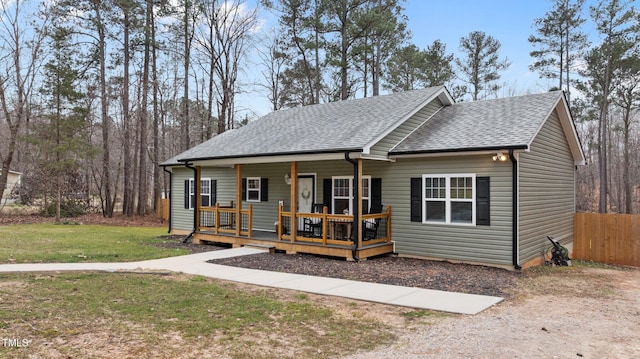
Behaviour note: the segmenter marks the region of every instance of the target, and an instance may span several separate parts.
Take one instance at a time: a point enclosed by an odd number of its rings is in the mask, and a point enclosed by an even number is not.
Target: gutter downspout
[[[171,209],[172,205],[172,192],[173,191],[169,190],[168,197],[169,201],[168,216],[168,233],[171,233],[172,229],[172,213]],[[164,167],[163,165],[163,171],[169,174],[169,185],[171,189],[172,186],[172,172],[167,170],[165,165]]]
[[[509,153],[509,157],[512,163],[512,262],[515,269],[518,270],[523,269],[519,263],[518,252],[518,164],[517,160],[514,155],[514,150],[510,148]]]
[[[194,209],[193,220],[193,229],[182,241],[182,243],[187,243],[188,240],[192,238],[195,233],[197,229],[197,221],[196,216],[198,211]],[[197,179],[197,169],[187,162],[185,162],[185,167],[193,170],[194,174],[194,186],[196,185],[195,182],[196,177]]]
[[[358,174],[358,163],[354,160],[350,158],[351,151],[346,151],[344,155],[345,156],[345,160],[352,164],[354,168],[354,197],[357,197],[359,187]],[[356,225],[353,224],[352,229],[351,237],[353,241],[352,252],[352,256],[355,262],[359,261],[357,254],[357,249],[358,239],[353,237],[357,237],[358,230]],[[359,206],[357,202],[353,209],[354,224],[357,220],[359,216],[358,210]],[[357,198],[358,202],[361,198]]]

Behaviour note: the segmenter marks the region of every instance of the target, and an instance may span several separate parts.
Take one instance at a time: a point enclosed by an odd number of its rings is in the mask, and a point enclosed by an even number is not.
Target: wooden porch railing
[[[238,211],[232,203],[228,206],[221,206],[217,202],[214,207],[200,207],[200,231],[210,231],[216,234],[225,233],[234,235],[252,237],[252,205],[249,205],[249,208]]]
[[[357,228],[353,229],[354,215],[328,214],[326,206],[324,213],[293,213],[284,211],[282,206],[279,206],[278,215],[278,219],[276,223],[277,239],[280,241],[288,241],[293,242],[300,241],[318,243],[324,246],[329,245],[353,245],[354,239],[352,233],[357,233]],[[387,212],[363,215],[361,225],[363,228],[363,243],[367,245],[391,241],[391,208],[387,207]],[[296,234],[292,236],[291,229],[291,222],[293,217],[296,221]],[[374,233],[373,237],[368,238],[364,238],[365,228],[368,228],[367,234]],[[315,223],[318,228],[309,228],[305,226],[305,222],[308,224]]]
[[[363,227],[364,228],[368,228],[367,232],[370,234],[373,232],[374,228],[369,228],[367,227],[372,227],[372,224],[375,224],[375,230],[375,234],[373,238],[363,238],[367,244],[372,244],[386,242],[391,242],[391,210],[390,206],[386,206],[386,212],[369,214],[362,215]]]

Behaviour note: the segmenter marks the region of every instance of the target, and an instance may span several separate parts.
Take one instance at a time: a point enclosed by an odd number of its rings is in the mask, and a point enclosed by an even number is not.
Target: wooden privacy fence
[[[169,199],[164,198],[166,199],[158,199],[156,212],[157,218],[162,220],[164,221],[168,221],[169,217],[169,204],[170,206]]]
[[[574,223],[574,238],[573,257],[576,259],[589,260],[603,263],[636,266],[640,266],[640,215],[583,213],[576,213]]]

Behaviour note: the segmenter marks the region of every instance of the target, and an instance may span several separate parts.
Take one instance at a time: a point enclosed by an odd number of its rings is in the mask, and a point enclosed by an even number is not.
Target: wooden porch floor
[[[353,255],[353,242],[346,240],[344,245],[338,244],[327,244],[323,245],[316,242],[300,240],[293,241],[285,240],[278,240],[278,235],[274,232],[253,230],[250,237],[246,236],[237,236],[225,233],[220,233],[216,234],[210,231],[201,231],[193,236],[194,243],[210,242],[231,244],[233,247],[237,247],[255,245],[268,248],[274,250],[284,251],[289,254],[304,253],[322,255],[345,258],[347,260],[354,260]],[[393,242],[379,242],[368,245],[365,241],[361,247],[355,251],[355,255],[360,259],[386,254],[393,253],[394,247]]]

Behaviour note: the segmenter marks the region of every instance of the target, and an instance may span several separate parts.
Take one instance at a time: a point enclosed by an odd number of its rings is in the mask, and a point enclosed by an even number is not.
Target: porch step
[[[268,250],[269,253],[275,253],[275,251],[276,247],[274,245],[266,244],[249,243],[242,245],[245,247],[260,249]]]

